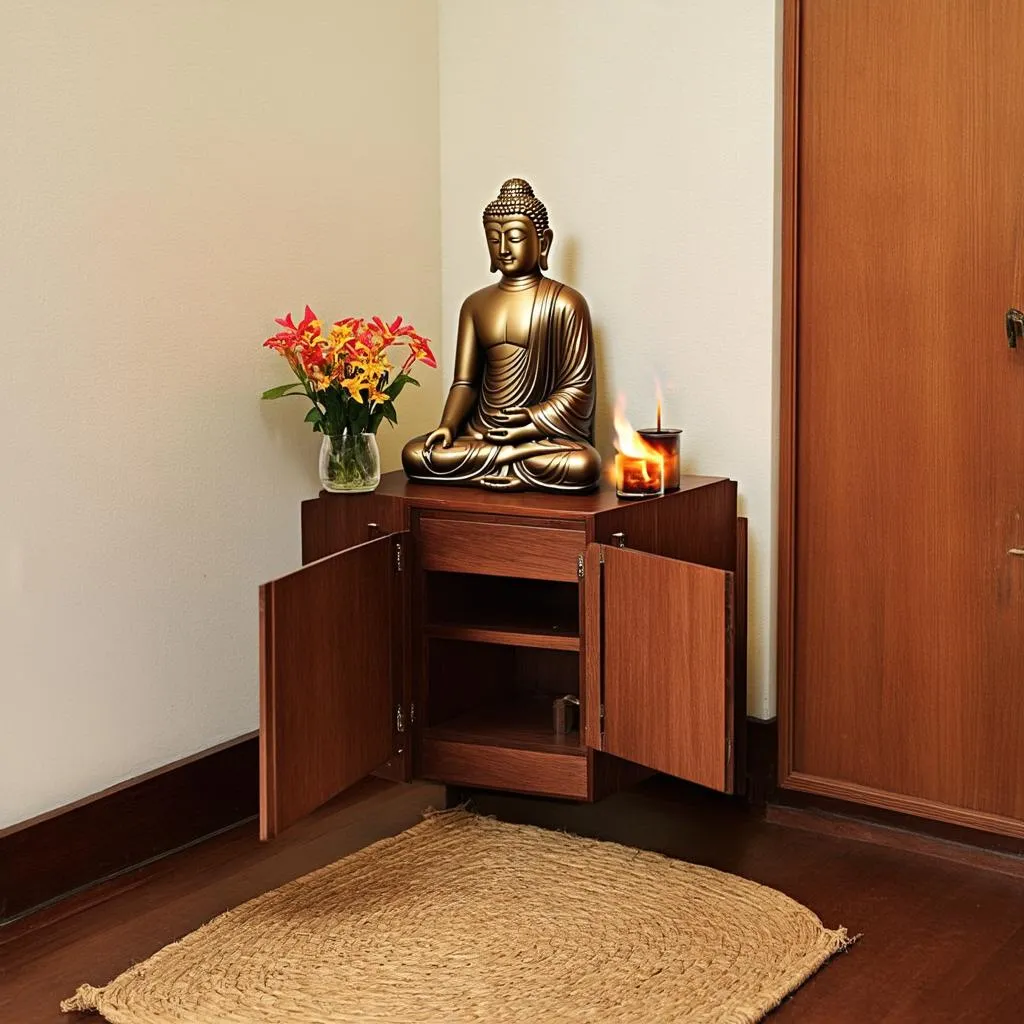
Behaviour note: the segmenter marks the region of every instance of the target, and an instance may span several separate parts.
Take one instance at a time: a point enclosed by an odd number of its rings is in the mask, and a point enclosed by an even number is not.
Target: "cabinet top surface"
[[[409,481],[404,472],[400,470],[383,475],[376,494],[403,499],[413,507],[511,515],[540,515],[556,518],[587,518],[613,509],[662,500],[660,496],[648,498],[622,499],[617,497],[614,485],[606,481],[594,492],[583,495],[530,492],[508,493],[487,491],[481,488],[416,483]],[[692,491],[719,483],[727,478],[683,475],[680,480],[680,492]],[[321,492],[321,496],[347,500],[344,495],[331,495]]]

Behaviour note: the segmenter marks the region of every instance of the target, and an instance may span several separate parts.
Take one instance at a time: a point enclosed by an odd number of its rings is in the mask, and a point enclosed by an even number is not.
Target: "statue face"
[[[509,217],[489,219],[483,223],[493,269],[498,269],[504,277],[517,277],[533,273],[539,265],[543,265],[550,238],[540,239],[533,223],[527,216],[514,215]],[[544,236],[551,235],[548,230]]]

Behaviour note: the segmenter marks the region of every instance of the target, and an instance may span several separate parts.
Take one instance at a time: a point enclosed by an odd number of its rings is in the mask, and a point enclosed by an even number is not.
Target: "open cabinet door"
[[[724,792],[732,792],[733,704],[733,573],[628,549],[591,544],[588,550],[587,605],[600,607],[600,625],[586,647],[599,638],[601,650],[588,658],[586,704],[603,706],[603,720],[588,716],[587,744],[626,760]]]
[[[391,534],[326,557],[260,588],[260,766],[261,776],[260,835],[268,840],[387,761],[395,746],[395,684],[402,662],[399,629],[402,605],[399,545],[405,542],[408,534]]]

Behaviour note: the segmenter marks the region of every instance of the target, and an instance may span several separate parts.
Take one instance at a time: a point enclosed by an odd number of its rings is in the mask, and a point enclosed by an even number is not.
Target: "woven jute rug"
[[[458,810],[433,814],[412,828],[233,909],[125,972],[102,989],[84,985],[60,1007],[65,1011],[96,1010],[113,1024],[274,1024],[516,1022],[643,1022],[751,1022],[759,1020],[848,942],[845,930],[826,930],[811,911],[779,892],[741,878],[639,850],[531,827],[511,825]]]

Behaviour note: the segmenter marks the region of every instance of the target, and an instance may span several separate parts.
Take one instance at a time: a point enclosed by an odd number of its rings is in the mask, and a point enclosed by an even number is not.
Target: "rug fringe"
[[[102,995],[103,989],[84,984],[78,987],[74,996],[60,1002],[60,1009],[62,1013],[79,1012],[85,1012],[98,1010],[98,999]]]
[[[449,808],[440,808],[428,807],[422,812],[423,820],[428,820],[436,818],[452,817],[456,817],[462,814],[468,814],[478,817],[480,817],[469,809],[470,800],[468,800],[456,806]]]

